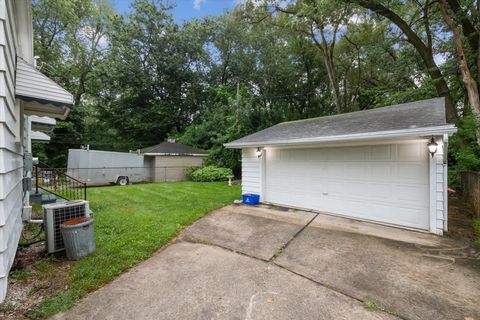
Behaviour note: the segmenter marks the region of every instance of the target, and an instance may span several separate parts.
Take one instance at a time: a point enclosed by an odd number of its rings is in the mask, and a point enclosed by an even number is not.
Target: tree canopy
[[[39,155],[54,166],[64,166],[67,149],[87,144],[96,149],[126,151],[156,144],[171,136],[194,146],[210,150],[209,163],[229,167],[239,172],[239,152],[222,148],[224,143],[283,121],[300,119],[367,109],[439,96],[445,97],[447,106],[446,119],[459,127],[459,133],[454,137],[451,152],[452,172],[480,169],[480,139],[478,90],[480,86],[479,1],[451,0],[432,1],[352,0],[245,1],[223,15],[191,20],[179,25],[173,19],[169,2],[150,0],[135,0],[128,15],[118,15],[105,0],[34,0],[35,54],[40,56],[42,70],[70,90],[75,95],[75,107],[68,119],[59,124],[49,145],[36,147]]]

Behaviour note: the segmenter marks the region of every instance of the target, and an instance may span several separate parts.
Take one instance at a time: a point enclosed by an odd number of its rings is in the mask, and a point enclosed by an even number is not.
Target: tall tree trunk
[[[332,43],[329,45],[325,37],[323,27],[316,21],[317,26],[320,32],[321,38],[321,42],[317,39],[314,33],[313,24],[311,27],[311,37],[317,46],[320,50],[322,54],[327,71],[327,73],[332,91],[337,114],[344,112],[341,99],[340,91],[336,76],[333,53],[335,39],[332,39]]]
[[[336,36],[340,22],[334,23],[333,26],[334,30],[333,33],[333,37],[330,43],[327,40],[324,33],[324,26],[322,22],[315,18],[309,17],[308,18],[314,21],[316,26],[320,32],[321,38],[321,42],[316,38],[313,23],[310,27],[310,36],[322,54],[327,71],[329,82],[331,88],[337,114],[343,113],[344,109],[342,102],[340,91],[336,75],[334,64],[334,55],[333,53],[336,40]],[[303,14],[299,14],[298,12],[285,9],[278,5],[274,5],[276,10],[290,15],[294,15],[300,18],[307,18],[307,16]],[[315,13],[318,9],[314,6]]]
[[[452,30],[456,51],[456,59],[459,67],[462,73],[464,83],[467,91],[468,99],[472,111],[479,122],[480,120],[480,100],[479,91],[476,80],[473,78],[468,65],[464,50],[460,31],[453,20],[448,14],[445,0],[440,0],[440,7],[442,15],[444,20],[448,26]],[[477,132],[477,142],[480,146],[480,129]]]
[[[458,115],[456,110],[454,101],[452,97],[447,83],[440,70],[434,60],[431,50],[424,44],[422,40],[413,30],[408,23],[395,13],[375,0],[349,0],[388,19],[398,27],[406,36],[408,40],[414,47],[422,59],[424,63],[428,73],[433,81],[438,95],[445,97],[446,111],[446,118],[448,122],[458,123]]]
[[[339,86],[336,77],[335,70],[332,59],[331,59],[328,54],[324,59],[327,70],[328,77],[331,85],[332,87],[332,92],[334,96],[334,98],[336,109],[337,114],[339,114],[343,112],[342,102],[341,99]]]

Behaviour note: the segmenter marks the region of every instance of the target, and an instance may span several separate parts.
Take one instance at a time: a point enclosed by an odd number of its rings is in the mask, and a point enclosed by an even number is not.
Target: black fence
[[[55,195],[66,200],[72,200],[87,199],[86,183],[68,175],[65,171],[57,168],[51,168],[41,163],[40,163],[33,167],[33,178],[35,183],[34,187],[37,194],[42,190],[45,192]]]
[[[96,186],[114,184],[125,184],[145,182],[160,182],[181,181],[190,180],[190,173],[197,167],[185,166],[174,166],[130,167],[115,167],[95,167],[65,168],[56,168],[55,170],[66,173],[66,175],[84,183],[88,186]]]

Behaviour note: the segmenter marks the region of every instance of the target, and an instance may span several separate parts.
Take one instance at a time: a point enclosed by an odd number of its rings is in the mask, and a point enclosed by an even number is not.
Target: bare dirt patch
[[[450,195],[449,197],[448,226],[449,224],[448,236],[453,238],[458,239],[468,240],[473,242],[478,241],[478,235],[476,235],[474,227],[474,220],[473,222],[474,214],[473,209],[469,203],[465,199],[460,196],[456,195]]]
[[[6,299],[0,306],[0,318],[9,320],[18,319],[29,319],[29,312],[35,308],[39,303],[59,290],[67,289],[67,276],[71,263],[62,257],[47,255],[44,242],[39,242],[29,246],[23,247],[19,247],[9,278],[8,290]]]
[[[56,256],[47,254],[44,240],[44,234],[42,226],[38,224],[27,224],[23,229],[15,259],[10,272],[8,282],[8,289],[6,299],[0,306],[0,319],[12,320],[23,319],[30,319],[29,314],[35,307],[45,299],[54,294],[58,291],[67,287],[67,280],[68,272],[72,262],[66,260],[63,254]],[[33,204],[33,219],[42,219],[42,211],[41,206]]]

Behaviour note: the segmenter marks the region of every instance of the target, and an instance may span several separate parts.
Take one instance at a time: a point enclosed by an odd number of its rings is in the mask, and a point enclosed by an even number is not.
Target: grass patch
[[[480,218],[474,218],[473,220],[473,224],[475,235],[476,240],[477,244],[480,244]]]
[[[367,300],[363,302],[364,308],[368,310],[383,310],[383,308],[378,304],[374,301],[370,300]]]
[[[392,315],[397,315],[395,311],[389,310],[388,311],[385,307],[378,303],[372,300],[365,300],[363,303],[364,308],[371,311],[380,311],[388,313]]]
[[[15,305],[12,303],[6,303],[1,306],[0,307],[0,312],[7,314],[15,310]]]
[[[40,291],[46,289],[47,289],[51,286],[49,284],[44,282],[40,282],[40,283],[35,284],[31,290],[29,291],[28,296],[31,296]]]
[[[12,281],[14,282],[21,281],[25,281],[30,277],[32,273],[30,271],[24,270],[15,270],[11,272],[9,276]]]
[[[278,250],[273,254],[273,258],[276,258],[282,255],[283,251],[284,250]]]
[[[89,188],[87,194],[91,207],[94,212],[96,251],[90,256],[80,260],[72,265],[68,273],[68,289],[60,290],[42,302],[29,314],[30,318],[39,319],[47,317],[71,307],[77,300],[111,280],[127,269],[146,259],[154,252],[177,235],[182,227],[189,225],[210,211],[231,203],[235,199],[240,198],[240,186],[228,187],[225,182],[198,183],[194,182],[176,182],[172,183],[140,184],[122,187],[118,186],[111,187]],[[41,271],[47,271],[51,265],[51,261],[41,260],[34,267]]]

